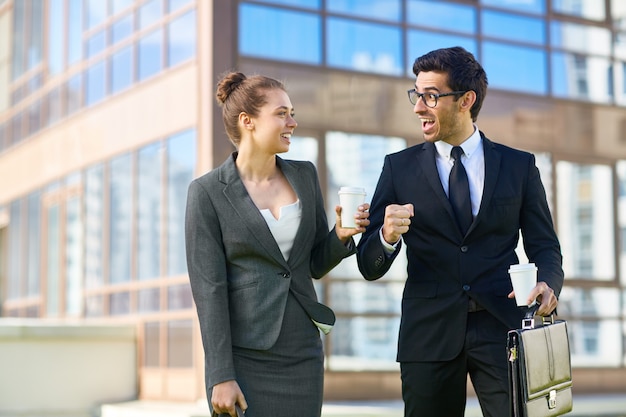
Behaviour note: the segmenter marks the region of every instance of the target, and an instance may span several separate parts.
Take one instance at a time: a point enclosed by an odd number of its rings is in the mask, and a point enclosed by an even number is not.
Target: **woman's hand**
[[[356,228],[344,228],[341,224],[341,216],[342,208],[340,205],[335,206],[336,218],[336,225],[335,229],[338,237],[344,244],[348,242],[351,237],[357,234],[365,232],[366,228],[370,224],[369,217],[369,211],[370,206],[369,203],[364,203],[358,207],[357,211],[354,215]]]
[[[238,384],[235,380],[230,380],[214,385],[213,388],[211,401],[214,411],[218,414],[226,414],[232,417],[237,417],[237,413],[235,407],[237,403],[244,412],[248,408],[247,403],[243,394]]]

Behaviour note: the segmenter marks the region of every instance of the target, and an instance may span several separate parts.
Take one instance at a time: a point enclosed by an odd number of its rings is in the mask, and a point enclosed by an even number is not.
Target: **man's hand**
[[[410,204],[401,205],[393,204],[386,207],[382,233],[385,241],[390,244],[395,244],[400,239],[401,235],[407,232],[411,223],[411,219],[410,218],[414,216],[414,205]]]

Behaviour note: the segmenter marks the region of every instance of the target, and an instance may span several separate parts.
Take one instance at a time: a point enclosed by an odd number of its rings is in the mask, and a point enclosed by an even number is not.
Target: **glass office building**
[[[488,72],[490,88],[477,124],[492,140],[535,153],[562,245],[566,283],[560,298],[559,315],[569,321],[575,388],[580,391],[626,391],[626,2],[617,0],[0,0],[0,316],[90,320],[137,324],[140,399],[194,400],[204,397],[203,354],[185,265],[183,223],[187,186],[192,179],[220,164],[234,150],[226,137],[213,93],[220,74],[231,69],[274,76],[286,83],[299,123],[288,158],[311,160],[317,165],[330,218],[340,185],[363,185],[372,196],[385,154],[422,142],[419,124],[405,93],[415,83],[411,68],[415,57],[435,48],[460,45],[474,53]],[[325,337],[327,398],[399,398],[399,374],[395,356],[402,290],[406,266],[400,258],[384,278],[373,283],[362,280],[353,257],[345,260],[317,285],[320,298],[335,309],[338,319],[332,334]]]

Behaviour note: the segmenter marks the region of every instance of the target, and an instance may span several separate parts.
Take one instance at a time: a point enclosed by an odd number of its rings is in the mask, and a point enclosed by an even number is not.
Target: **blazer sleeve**
[[[190,184],[188,191],[185,222],[185,233],[186,253],[189,277],[193,296],[196,305],[205,355],[205,362],[207,389],[218,383],[236,379],[232,356],[232,349],[226,263],[226,258],[217,214],[209,196],[208,191],[197,179]]]

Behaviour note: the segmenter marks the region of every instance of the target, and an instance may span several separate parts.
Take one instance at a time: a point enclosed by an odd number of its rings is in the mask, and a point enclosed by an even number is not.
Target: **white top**
[[[302,209],[300,199],[295,202],[281,207],[279,213],[278,220],[274,217],[269,209],[261,209],[260,211],[264,218],[283,255],[284,259],[288,260],[290,255],[294,240],[299,227],[302,215]]]

